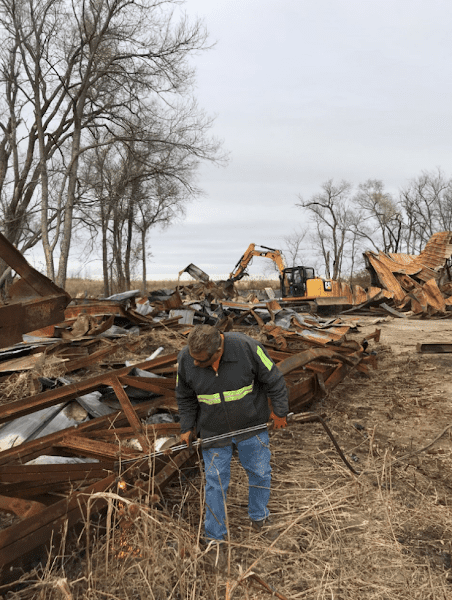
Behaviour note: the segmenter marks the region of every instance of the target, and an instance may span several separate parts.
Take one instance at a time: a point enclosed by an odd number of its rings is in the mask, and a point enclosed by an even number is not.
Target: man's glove
[[[186,444],[191,449],[191,445],[194,438],[194,435],[192,430],[187,431],[187,432],[180,434],[180,438],[181,442]]]
[[[282,417],[278,417],[272,410],[270,416],[270,417],[273,421],[273,428],[276,429],[281,429],[286,427],[287,425],[287,420],[286,416]]]

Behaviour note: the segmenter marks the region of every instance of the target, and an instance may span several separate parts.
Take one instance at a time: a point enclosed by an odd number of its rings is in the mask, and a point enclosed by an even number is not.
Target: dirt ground
[[[293,598],[452,598],[451,571],[451,534],[450,493],[452,485],[451,466],[451,436],[452,418],[452,354],[422,354],[417,352],[418,343],[447,343],[451,340],[452,324],[450,320],[414,320],[389,318],[378,324],[371,318],[360,318],[359,332],[348,337],[360,340],[380,328],[380,343],[370,342],[369,350],[377,353],[378,369],[369,373],[369,378],[357,372],[344,381],[317,409],[325,413],[330,427],[348,459],[361,474],[357,477],[348,473],[321,426],[311,424],[295,426],[286,432],[274,433],[276,478],[284,488],[284,478],[293,475],[288,465],[294,465],[300,492],[301,510],[307,510],[330,493],[328,502],[331,506],[343,500],[342,507],[325,512],[321,520],[324,531],[313,536],[313,520],[306,533],[307,557],[305,552],[298,584],[293,583],[286,590],[287,596]],[[278,438],[289,443],[275,446]],[[274,501],[278,499],[276,485]]]

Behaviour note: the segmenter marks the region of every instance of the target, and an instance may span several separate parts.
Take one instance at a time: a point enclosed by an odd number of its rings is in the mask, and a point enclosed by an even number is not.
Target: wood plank
[[[106,506],[107,501],[101,497],[90,501],[91,493],[106,491],[117,483],[117,474],[113,474],[101,480],[44,509],[36,515],[14,524],[5,530],[0,531],[0,563],[5,568],[0,573],[0,582],[5,569],[23,556],[37,548],[48,543],[52,537],[54,546],[58,544],[61,534],[65,530],[66,524],[70,528],[82,519],[86,518],[88,501],[90,505],[90,515],[94,514]],[[182,465],[195,453],[187,449],[172,457],[170,462],[159,471],[150,481],[150,489],[156,488],[161,492]],[[149,460],[138,462],[143,473],[149,471]]]
[[[86,507],[92,493],[105,491],[116,482],[116,474],[113,474],[87,487],[58,502],[43,509],[40,513],[12,525],[7,529],[0,531],[0,564],[4,566],[8,565],[30,551],[48,542],[54,533],[57,538],[65,527],[66,523],[70,527],[86,514]],[[106,500],[99,498],[90,502],[91,514],[95,514],[101,507],[106,505]]]
[[[46,482],[42,480],[39,482],[35,481],[10,484],[0,484],[0,493],[5,496],[21,498],[25,499],[30,498],[35,498],[44,494],[59,493],[70,494],[76,489],[81,488],[105,477],[105,472],[102,476],[82,479],[71,481],[56,481]],[[53,497],[53,502],[56,500]]]
[[[16,461],[24,463],[44,454],[54,454],[53,445],[65,436],[74,433],[78,435],[96,431],[101,429],[119,427],[128,423],[127,416],[120,410],[105,416],[98,417],[80,425],[68,428],[62,431],[53,433],[9,449],[0,453],[0,466]],[[156,405],[156,400],[160,400],[157,406],[161,406],[162,402],[159,398],[141,404],[136,410],[137,416],[142,416],[146,415],[149,409]]]

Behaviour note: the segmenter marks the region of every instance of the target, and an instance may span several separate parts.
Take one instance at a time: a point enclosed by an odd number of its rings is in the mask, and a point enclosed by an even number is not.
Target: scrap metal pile
[[[192,465],[198,458],[193,449],[170,448],[178,445],[179,424],[175,396],[177,350],[182,347],[193,324],[210,322],[222,330],[241,329],[260,339],[285,376],[289,392],[291,412],[299,412],[318,399],[324,398],[354,369],[366,372],[369,364],[376,368],[375,355],[365,353],[370,338],[379,339],[379,331],[360,343],[346,339],[346,335],[357,322],[356,318],[326,320],[281,307],[276,301],[243,303],[222,302],[222,288],[211,282],[181,286],[176,290],[162,290],[144,299],[135,291],[102,300],[72,300],[55,286],[29,292],[28,307],[39,303],[41,318],[22,324],[21,333],[29,332],[23,341],[3,349],[0,355],[0,505],[2,516],[0,523],[0,583],[12,580],[25,568],[45,558],[49,546],[56,548],[66,532],[82,527],[88,515],[102,517],[108,502],[103,493],[111,490],[146,503],[158,503],[163,496],[165,488],[183,467]],[[21,256],[22,279],[16,286],[32,286],[36,273]],[[28,373],[26,393],[21,393],[18,377]],[[44,368],[49,362],[58,375],[46,373]],[[11,297],[0,309],[0,313],[10,310]],[[150,459],[148,455],[167,447],[166,452]],[[12,338],[9,332],[0,340],[3,345]],[[153,351],[153,355],[142,360],[143,351]],[[51,308],[64,302],[67,308]],[[40,274],[41,285],[49,281]],[[19,253],[14,249],[13,263]]]
[[[352,301],[354,308],[347,312],[355,312],[368,310],[373,314],[380,312],[403,318],[452,317],[452,284],[451,279],[452,231],[434,233],[419,255],[400,254],[368,251],[364,253],[366,268],[370,273],[372,286],[367,292],[367,296],[361,303]]]

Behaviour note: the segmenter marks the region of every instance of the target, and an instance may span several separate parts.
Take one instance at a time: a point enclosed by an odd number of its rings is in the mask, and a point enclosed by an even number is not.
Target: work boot
[[[253,530],[262,535],[267,539],[272,542],[279,536],[279,532],[277,529],[271,528],[274,523],[270,516],[259,521],[250,520],[251,524]]]
[[[213,543],[207,551],[205,555],[206,561],[211,568],[216,572],[223,572],[227,570],[227,557],[225,549],[224,544],[220,543]]]

